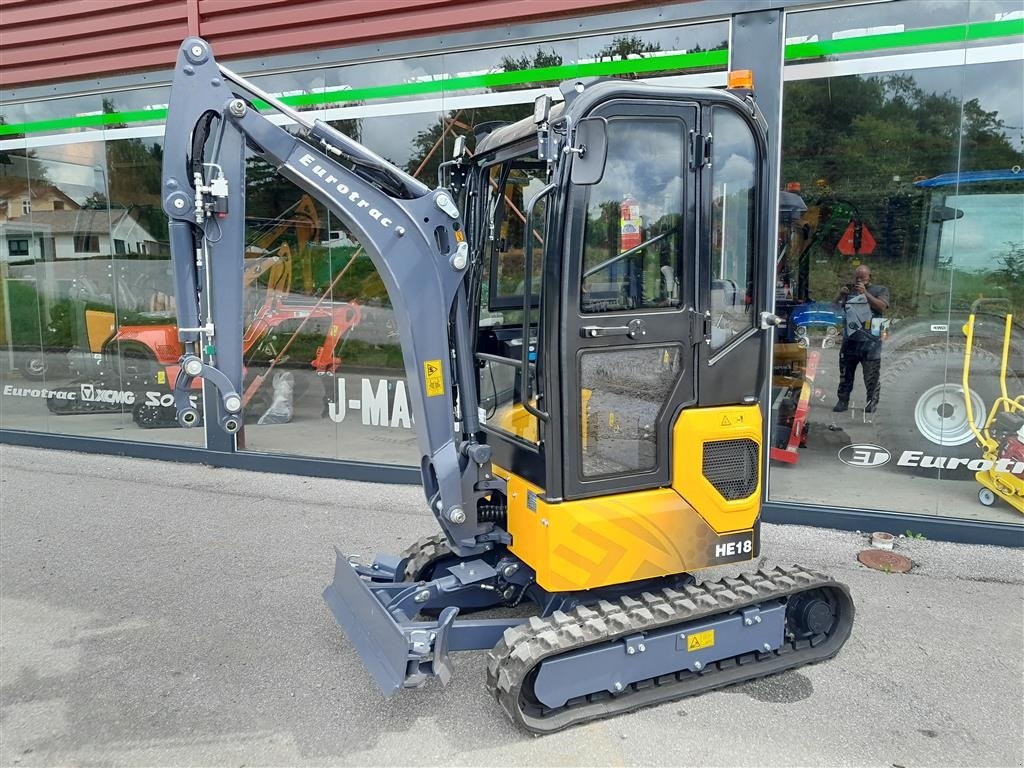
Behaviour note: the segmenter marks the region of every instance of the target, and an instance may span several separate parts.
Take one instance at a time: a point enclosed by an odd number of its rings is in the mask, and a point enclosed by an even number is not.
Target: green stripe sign
[[[436,80],[294,95],[281,98],[283,102],[294,107],[315,107],[373,100],[437,94],[453,95],[463,91],[553,83],[572,78],[633,74],[642,75],[724,67],[728,65],[728,52],[724,50],[709,51],[622,60],[563,65],[478,75],[450,77],[443,76]],[[913,47],[952,44],[1024,36],[1024,19],[964,24],[817,42],[798,43],[785,46],[785,61],[792,62],[817,59],[827,56],[872,52]],[[167,112],[166,107],[131,111],[75,116],[0,126],[0,137],[81,128],[116,126],[165,120]],[[268,106],[257,101],[256,105],[262,108]]]

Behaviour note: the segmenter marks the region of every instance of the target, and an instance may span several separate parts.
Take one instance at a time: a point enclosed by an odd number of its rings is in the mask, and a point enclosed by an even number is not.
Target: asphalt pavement
[[[763,561],[823,569],[849,584],[858,610],[853,635],[839,656],[828,662],[536,739],[515,729],[484,690],[483,653],[458,654],[453,681],[385,699],[376,688],[319,597],[333,570],[333,544],[368,561],[376,551],[395,551],[436,530],[418,488],[274,475],[180,464],[0,446],[0,766],[61,765],[650,765],[993,766],[1024,765],[1024,551],[901,538],[897,548],[916,562],[908,575],[867,570],[855,560],[866,539],[856,534],[792,526],[763,526]]]

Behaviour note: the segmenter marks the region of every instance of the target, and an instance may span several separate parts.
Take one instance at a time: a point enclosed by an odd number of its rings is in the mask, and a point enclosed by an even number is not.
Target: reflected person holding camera
[[[866,396],[865,414],[876,411],[880,393],[879,386],[882,344],[883,316],[889,305],[890,295],[888,288],[882,285],[871,284],[871,269],[863,264],[855,269],[853,282],[842,287],[835,301],[840,305],[843,318],[843,340],[839,357],[841,379],[833,412],[847,411],[858,364],[862,367]]]

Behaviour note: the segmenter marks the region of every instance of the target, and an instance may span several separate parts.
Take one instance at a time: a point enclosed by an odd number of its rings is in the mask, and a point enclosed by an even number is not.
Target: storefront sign
[[[974,459],[932,456],[919,451],[904,451],[897,463],[900,466],[943,469],[948,471],[962,467],[975,472],[994,470],[1001,473],[1010,473],[1016,475],[1024,474],[1024,462],[1007,459],[994,460],[978,458]]]
[[[1006,458],[995,460],[980,458],[967,458],[936,456],[927,454],[922,451],[904,450],[895,464],[900,467],[910,467],[951,471],[961,469],[977,472],[994,470],[1000,473],[1008,473],[1016,475],[1024,475],[1024,462]],[[838,453],[839,460],[850,466],[871,468],[885,466],[893,457],[885,447],[871,444],[852,444],[843,447]]]
[[[91,384],[81,384],[74,388],[69,387],[60,389],[17,387],[13,385],[5,385],[2,391],[3,395],[10,396],[47,399],[70,400],[86,402],[133,405],[136,401],[137,395],[135,391],[127,390],[104,389]],[[159,398],[160,393],[146,393],[146,395],[154,395]]]
[[[392,428],[411,428],[413,423],[408,402],[405,381],[400,379],[382,379],[373,380],[365,378],[348,380],[339,376],[336,380],[336,395],[328,410],[329,417],[336,423],[344,422],[349,410],[359,412],[361,421],[364,426],[382,426]],[[359,388],[360,398],[349,398],[348,394],[354,391],[357,385]]]

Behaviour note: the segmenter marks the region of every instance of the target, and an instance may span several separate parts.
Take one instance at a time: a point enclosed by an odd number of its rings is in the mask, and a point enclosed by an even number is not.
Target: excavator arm
[[[193,379],[200,376],[216,389],[218,413],[206,415],[230,433],[241,428],[245,182],[245,151],[247,146],[308,195],[326,206],[359,239],[388,289],[400,336],[411,407],[416,421],[423,485],[430,506],[454,550],[463,556],[485,551],[505,534],[477,518],[477,502],[494,490],[489,447],[476,439],[479,427],[467,298],[468,247],[453,196],[445,189],[433,190],[321,121],[311,121],[216,62],[207,41],[188,37],[179,51],[168,112],[163,171],[163,207],[170,219],[170,242],[176,282],[179,335],[186,349],[174,389],[180,424],[193,427],[199,419],[187,396]],[[267,103],[279,114],[274,118],[262,115],[253,104]],[[276,123],[295,121],[300,129],[296,136]]]

